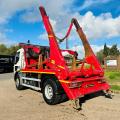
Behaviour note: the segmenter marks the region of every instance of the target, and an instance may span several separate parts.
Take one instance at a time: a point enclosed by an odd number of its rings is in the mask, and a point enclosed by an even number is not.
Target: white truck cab
[[[14,74],[18,71],[26,67],[24,66],[26,65],[25,62],[24,49],[22,48],[18,50],[15,57],[14,70]]]

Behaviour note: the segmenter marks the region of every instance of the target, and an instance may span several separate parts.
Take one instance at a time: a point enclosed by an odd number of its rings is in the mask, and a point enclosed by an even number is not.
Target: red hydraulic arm
[[[45,10],[44,7],[41,6],[39,9],[40,9],[40,11],[44,25],[46,29],[48,36],[49,40],[50,52],[50,59],[51,63],[56,65],[59,66],[61,67],[59,68],[63,68],[61,69],[65,71],[63,72],[65,77],[67,77],[68,72],[67,68],[68,69],[66,66],[66,64],[63,57],[57,41],[56,38],[56,37],[53,31],[52,27],[50,23],[49,18],[47,15]]]
[[[62,71],[63,73],[67,73],[66,74],[65,76],[67,77],[66,75],[67,75],[69,71],[67,67],[64,59],[61,53],[61,51],[59,47],[58,43],[56,39],[56,37],[54,33],[48,17],[44,8],[42,7],[40,7],[40,10],[42,17],[44,25],[48,34],[49,41],[50,47],[50,58],[53,64],[55,64],[59,66],[62,66],[64,68],[64,72]],[[103,76],[103,72],[104,73],[94,53],[91,48],[85,35],[77,20],[73,18],[71,22],[70,26],[66,35],[62,40],[63,40],[68,37],[72,28],[73,24],[75,25],[77,32],[82,41],[84,48],[85,52],[85,56],[84,63],[82,64],[86,63],[91,65],[91,69],[88,71],[92,74],[97,74],[95,75],[100,74],[98,75]],[[79,72],[75,71],[73,72],[80,74],[80,71],[85,73],[83,74],[87,74],[88,72],[87,70],[87,72],[82,68],[84,67],[81,67]],[[72,72],[71,74],[73,74]]]
[[[74,17],[72,20],[72,21],[74,24],[76,28],[77,32],[79,36],[82,41],[84,47],[85,53],[86,62],[90,64],[94,65],[94,67],[100,71],[101,71],[102,74],[103,72],[103,71],[100,64],[97,59],[91,47],[90,46],[85,34],[84,33],[78,22]]]

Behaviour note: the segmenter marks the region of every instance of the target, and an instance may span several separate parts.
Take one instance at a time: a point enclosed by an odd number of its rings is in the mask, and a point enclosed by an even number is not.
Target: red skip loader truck
[[[76,108],[80,107],[79,106],[79,99],[84,96],[88,94],[94,93],[100,91],[106,91],[106,93],[109,91],[110,87],[104,78],[104,72],[93,51],[89,44],[87,39],[83,31],[78,22],[74,17],[71,21],[71,22],[70,26],[65,37],[59,41],[61,42],[69,36],[71,30],[73,25],[74,25],[84,47],[85,55],[84,59],[78,59],[78,53],[75,51],[67,49],[64,50],[60,49],[57,39],[57,38],[54,32],[50,23],[49,18],[46,13],[45,9],[41,5],[40,10],[40,11],[45,28],[48,35],[49,42],[49,46],[43,46],[21,43],[20,42],[21,49],[18,50],[15,58],[14,73],[14,78],[17,90],[21,90],[26,87],[41,91],[44,99],[47,104],[52,105],[60,103],[62,101],[67,98],[70,100],[75,101]]]

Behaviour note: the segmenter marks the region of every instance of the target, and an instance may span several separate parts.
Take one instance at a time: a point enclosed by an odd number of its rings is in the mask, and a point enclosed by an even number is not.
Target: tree
[[[11,46],[9,49],[9,54],[11,55],[15,55],[17,50],[21,47],[17,46]]]
[[[21,47],[15,45],[8,47],[6,45],[2,44],[0,44],[0,55],[15,55],[17,50]]]
[[[99,51],[98,53],[97,51],[97,57],[101,64],[105,63],[104,62],[104,58],[108,56],[116,56],[120,55],[120,51],[118,50],[117,45],[113,45],[111,48],[107,47],[106,43],[104,46],[104,49]]]
[[[103,52],[104,57],[107,57],[109,55],[110,51],[109,46],[108,48],[105,42]]]
[[[8,49],[4,44],[0,44],[0,55],[7,55],[8,53]]]
[[[118,49],[116,44],[112,46],[110,50],[110,55],[112,56],[116,56],[120,55],[120,51]]]
[[[103,50],[99,50],[101,51],[97,52],[97,54],[96,54],[98,59],[101,64],[104,64],[104,57]]]

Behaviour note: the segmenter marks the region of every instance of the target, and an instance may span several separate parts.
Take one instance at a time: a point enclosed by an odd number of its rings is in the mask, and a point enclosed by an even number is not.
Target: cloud
[[[34,8],[31,12],[31,10],[26,11],[25,13],[20,16],[20,18],[21,22],[32,23],[40,22],[40,14],[38,10]]]
[[[87,35],[89,39],[107,38],[112,37],[120,36],[120,28],[119,30],[120,22],[120,16],[116,17],[117,18],[112,18],[112,17],[111,13],[107,13],[101,14],[102,15],[95,17],[97,16],[94,16],[92,12],[88,11],[90,12],[88,12],[83,16],[78,16],[78,19],[80,23]]]
[[[84,31],[85,32],[88,39],[92,40],[104,38],[116,37],[120,36],[120,28],[119,30],[120,22],[120,16],[119,16],[115,18],[112,17],[111,13],[105,13],[98,16],[96,16],[90,11],[88,11],[84,16],[79,14],[78,12],[77,12],[73,14],[69,14],[69,17],[70,19],[67,19],[68,17],[66,16],[68,16],[66,13],[65,18],[59,18],[59,21],[58,21],[55,19],[53,19],[54,23],[55,33],[58,33],[56,34],[61,36],[60,37],[64,36],[66,32],[67,28],[68,30],[68,25],[70,22],[71,17],[72,19],[73,17],[77,18]],[[73,39],[77,39],[76,37],[76,33],[75,35],[73,31],[71,37]],[[67,21],[67,26],[66,24]],[[44,32],[43,34],[45,35]],[[44,38],[46,39],[45,36]],[[53,26],[53,23],[52,24]]]
[[[67,1],[69,0],[60,1],[62,0],[50,0],[52,1],[47,0],[43,1],[45,0],[18,0],[20,1],[12,0],[0,0],[0,12],[1,10],[0,19],[0,25],[6,28],[5,25],[10,21],[13,16],[19,12],[23,11],[21,15],[20,14],[20,19],[22,22],[31,23],[39,22],[40,20],[40,15],[38,7],[41,5],[45,6],[47,9],[47,11],[51,11],[49,13],[53,18],[55,17],[57,19],[59,19],[59,17],[57,18],[57,14],[58,16],[61,14],[65,14],[63,13],[68,10],[66,9],[65,9],[68,4],[69,7],[69,5],[71,6],[73,1],[75,0]],[[4,35],[1,36],[7,36],[5,35],[6,33],[4,32]],[[53,22],[55,23],[54,19]],[[52,22],[52,17],[51,20]]]
[[[18,0],[20,1],[12,0],[0,0],[0,13],[1,11],[0,18],[0,22],[2,18],[2,22],[0,23],[4,22],[3,23],[7,21],[7,23],[9,19],[12,18],[13,15],[18,12],[24,10],[29,9],[34,6],[38,5],[39,1],[37,0]]]
[[[47,34],[46,32],[41,34],[38,36],[38,39],[43,40],[47,40],[48,39]]]
[[[70,23],[71,18],[75,17],[76,18],[77,18],[79,22],[86,34],[88,38],[94,40],[94,39],[107,38],[116,36],[120,36],[120,28],[119,30],[120,22],[120,16],[119,16],[115,18],[112,17],[111,13],[104,13],[98,16],[96,16],[90,11],[87,12],[83,15],[82,15],[78,12],[77,11],[90,7],[94,5],[104,4],[109,2],[112,0],[101,0],[103,1],[97,0],[85,0],[82,6],[74,6],[74,4],[76,0],[17,0],[0,0],[0,12],[1,10],[0,19],[0,25],[2,25],[2,26],[10,21],[11,18],[17,13],[21,11],[23,11],[21,15],[20,16],[20,20],[23,22],[31,23],[35,23],[40,21],[40,17],[39,8],[38,10],[39,5],[43,5],[46,9],[47,12],[50,17],[50,19],[52,22],[53,27],[57,36],[62,37],[63,37]],[[44,34],[39,35],[39,38],[46,39],[47,39],[47,37],[46,33],[42,33]],[[75,32],[72,32],[71,35],[71,39],[78,39],[75,34]],[[3,35],[5,38],[5,31]],[[75,8],[74,10],[73,12],[73,8]]]
[[[103,45],[101,46],[95,45],[91,45],[91,47],[93,50],[94,52],[95,50],[95,53],[103,49],[104,46]],[[72,50],[79,52],[85,51],[84,50],[84,49],[82,45],[77,45],[73,47]]]
[[[16,44],[16,41],[12,40],[11,40],[7,37],[6,33],[13,33],[13,29],[8,29],[0,26],[0,44],[6,44],[8,46],[14,44]]]
[[[0,18],[0,25],[3,24],[7,23],[6,19],[4,19],[1,15]]]
[[[60,26],[62,27],[64,25],[62,25],[63,23],[65,21],[66,23],[66,18],[68,21],[69,17],[68,13],[72,11],[69,9],[71,9],[73,5],[76,0],[42,0],[38,3],[40,4],[36,3],[37,5],[32,8],[34,9],[28,10],[24,13],[21,15],[21,20],[23,20],[25,22],[30,22],[30,21],[33,22],[33,20],[31,19],[36,18],[38,19],[34,20],[34,22],[36,22],[40,21],[41,16],[39,11],[38,7],[42,5],[43,6],[44,6],[47,12],[51,19],[52,21],[53,19],[57,20],[57,23],[58,21],[61,25],[57,26],[59,27]],[[60,17],[63,18],[65,19],[63,19],[59,19]],[[61,20],[62,20],[64,20],[62,23],[62,24],[61,23]],[[28,19],[29,17],[29,20]]]
[[[0,44],[4,43],[5,44],[9,45],[10,44],[15,44],[16,42],[12,40],[9,39],[6,33],[14,31],[12,29],[8,29],[6,26],[6,24],[8,24],[12,17],[17,13],[21,11],[28,10],[36,6],[39,6],[39,1],[37,0],[0,0]]]
[[[6,44],[8,46],[15,44],[16,44],[16,41],[10,40],[6,35],[4,32],[0,32],[0,44]]]
[[[39,38],[37,39],[43,40],[47,40],[48,38],[46,31],[45,31],[37,37]],[[51,19],[50,18],[50,22],[51,24],[53,29],[56,30],[56,25],[57,27],[56,22],[56,21]],[[45,28],[44,27],[44,29],[45,29]]]
[[[99,0],[85,0],[85,1],[82,6],[81,6],[77,9],[80,11],[89,7],[100,4],[104,4],[110,2],[112,0],[101,0],[103,1]]]
[[[7,37],[6,36],[4,33],[0,32],[0,44],[3,43],[5,42],[3,41],[7,41]]]
[[[77,45],[71,48],[71,49],[78,52],[79,56],[79,58],[84,58],[85,55],[83,46],[81,45]],[[95,54],[101,50],[105,49],[104,48],[104,45],[92,45],[94,44],[90,45],[92,49]],[[110,48],[113,46],[111,45],[106,45]],[[118,46],[117,47],[120,51],[120,46]]]
[[[65,32],[69,24],[72,17],[77,17],[80,23],[87,35],[90,39],[95,39],[103,37],[107,37],[118,36],[120,33],[120,31],[118,27],[120,24],[120,19],[119,15],[117,18],[112,18],[112,17],[111,13],[106,13],[99,15],[101,16],[96,17],[91,11],[87,12],[84,16],[79,14],[78,12],[73,12],[72,9],[74,6],[74,2],[77,0],[69,0],[71,1],[65,0],[64,1],[58,0],[40,0],[42,1],[36,0],[25,0],[27,1],[22,0],[18,1],[14,0],[1,0],[0,3],[0,12],[1,10],[0,19],[0,24],[8,22],[9,19],[17,12],[25,10],[25,12],[20,16],[21,20],[21,21],[31,23],[39,22],[40,20],[40,15],[38,7],[39,5],[43,5],[46,9],[51,20],[53,20],[55,24],[54,26],[55,30],[58,34],[60,33],[59,31]],[[79,6],[79,9],[84,8],[91,6],[95,4],[101,4],[110,2],[112,0],[101,0],[103,1],[95,0],[85,0],[85,1],[82,6]],[[12,3],[14,4],[9,4],[6,8],[6,6],[8,3]]]
[[[117,36],[119,36],[120,32],[119,28],[118,27],[120,24],[120,18],[119,16],[115,18],[112,17],[111,13],[105,13],[100,15],[96,17],[91,11],[89,11],[84,15],[82,15],[78,12],[73,12],[72,9],[75,8],[76,10],[77,11],[81,9],[81,10],[94,5],[103,4],[110,2],[112,0],[101,0],[103,1],[97,0],[85,0],[82,6],[76,7],[74,6],[74,2],[77,0],[69,0],[71,1],[65,0],[64,1],[58,0],[50,0],[52,1],[46,0],[41,0],[40,3],[41,6],[42,4],[45,8],[47,12],[50,17],[50,19],[54,21],[55,22],[54,29],[57,34],[61,36],[62,36],[63,32],[65,35],[65,31],[66,31],[68,26],[70,23],[71,18],[75,17],[78,18],[79,22],[83,28],[89,39],[107,38]],[[22,16],[21,14],[21,20],[23,20],[25,22],[32,23],[41,21],[40,20],[40,14],[38,9],[35,8],[31,10],[27,10]],[[34,1],[34,2],[35,5],[39,6],[38,3],[39,2]],[[31,3],[33,2],[32,0],[31,1],[29,4],[29,5],[31,8]],[[24,8],[28,8],[25,6],[24,4]],[[44,33],[43,33],[44,35],[46,34]]]
[[[81,45],[77,45],[71,48],[71,49],[78,52],[78,57],[80,58],[84,58],[85,56],[84,47]],[[101,46],[95,45],[91,45],[91,47],[95,54],[104,48],[104,46],[102,44]]]
[[[77,0],[42,0],[41,2],[41,6],[42,4],[46,9],[48,11],[49,15],[55,17],[53,18],[57,18],[60,14],[62,16],[64,14],[69,12],[71,7],[73,6],[73,3]]]

